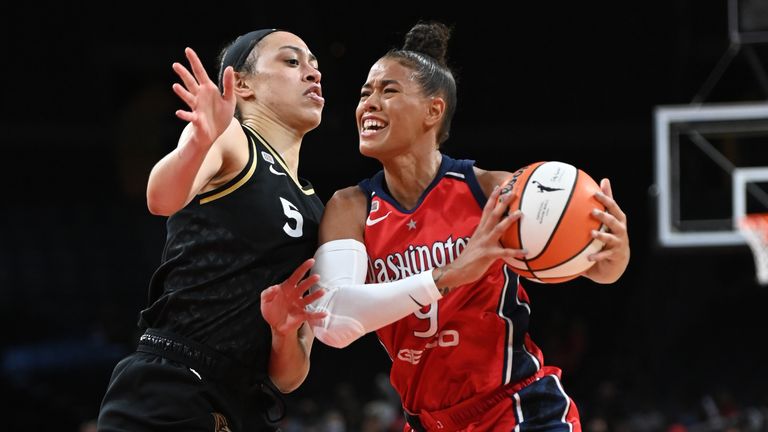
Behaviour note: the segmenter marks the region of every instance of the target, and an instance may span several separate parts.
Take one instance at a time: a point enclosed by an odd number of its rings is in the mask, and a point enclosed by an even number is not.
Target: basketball
[[[593,209],[605,210],[605,206],[593,197],[600,189],[599,185],[585,172],[570,164],[554,161],[540,161],[518,169],[503,187],[501,194],[516,192],[518,197],[510,202],[509,211],[522,210],[522,218],[502,235],[501,242],[506,247],[518,249],[525,248],[529,252],[525,258],[506,260],[514,272],[530,280],[542,283],[558,283],[573,279],[593,265],[586,257],[597,252],[604,246],[602,242],[591,237],[591,230],[604,230],[602,223],[591,215]]]

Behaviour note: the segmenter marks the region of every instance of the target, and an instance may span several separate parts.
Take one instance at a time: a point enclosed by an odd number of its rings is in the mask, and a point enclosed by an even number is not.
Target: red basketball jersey
[[[405,409],[411,413],[450,407],[479,393],[487,392],[507,383],[519,381],[533,374],[542,367],[543,358],[539,349],[530,339],[527,332],[530,313],[528,297],[515,274],[500,259],[476,282],[459,288],[432,305],[426,305],[419,311],[377,331],[378,336],[393,362],[390,375],[391,383],[400,395]],[[387,192],[382,171],[359,185],[368,195],[370,210],[365,227],[365,243],[369,257],[368,282],[384,282],[399,279],[447,264],[461,253],[478,224],[486,198],[473,171],[474,160],[455,160],[443,155],[440,171],[412,210],[403,209]]]

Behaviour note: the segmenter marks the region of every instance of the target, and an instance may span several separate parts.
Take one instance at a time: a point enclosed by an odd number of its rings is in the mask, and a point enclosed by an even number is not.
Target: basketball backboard
[[[768,102],[754,103],[718,103],[691,105],[658,106],[655,110],[655,189],[658,199],[657,211],[658,239],[663,247],[729,246],[746,244],[736,224],[745,213],[768,212]]]

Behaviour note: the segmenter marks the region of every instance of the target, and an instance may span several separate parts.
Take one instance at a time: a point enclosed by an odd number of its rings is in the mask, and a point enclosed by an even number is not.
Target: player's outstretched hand
[[[268,288],[261,293],[261,312],[264,318],[274,331],[281,334],[295,333],[305,320],[320,320],[326,316],[327,312],[316,312],[307,310],[305,307],[325,294],[325,290],[320,290],[304,296],[308,289],[319,281],[320,276],[316,274],[303,279],[301,279],[310,269],[314,263],[314,259],[310,258],[300,265],[286,281]]]
[[[234,72],[231,66],[224,69],[222,82],[223,88],[223,95],[218,86],[209,77],[198,56],[192,48],[186,48],[185,53],[191,68],[191,72],[184,66],[177,62],[173,63],[172,67],[184,84],[174,83],[173,90],[188,106],[189,110],[177,110],[176,115],[181,119],[192,123],[196,141],[211,144],[225,131],[232,121],[235,112],[236,100],[234,93]]]

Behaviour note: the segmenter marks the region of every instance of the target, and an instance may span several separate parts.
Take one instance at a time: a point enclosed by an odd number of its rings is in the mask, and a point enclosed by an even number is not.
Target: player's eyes
[[[293,66],[299,66],[300,64],[299,60],[297,59],[287,59],[286,62],[287,63]]]

